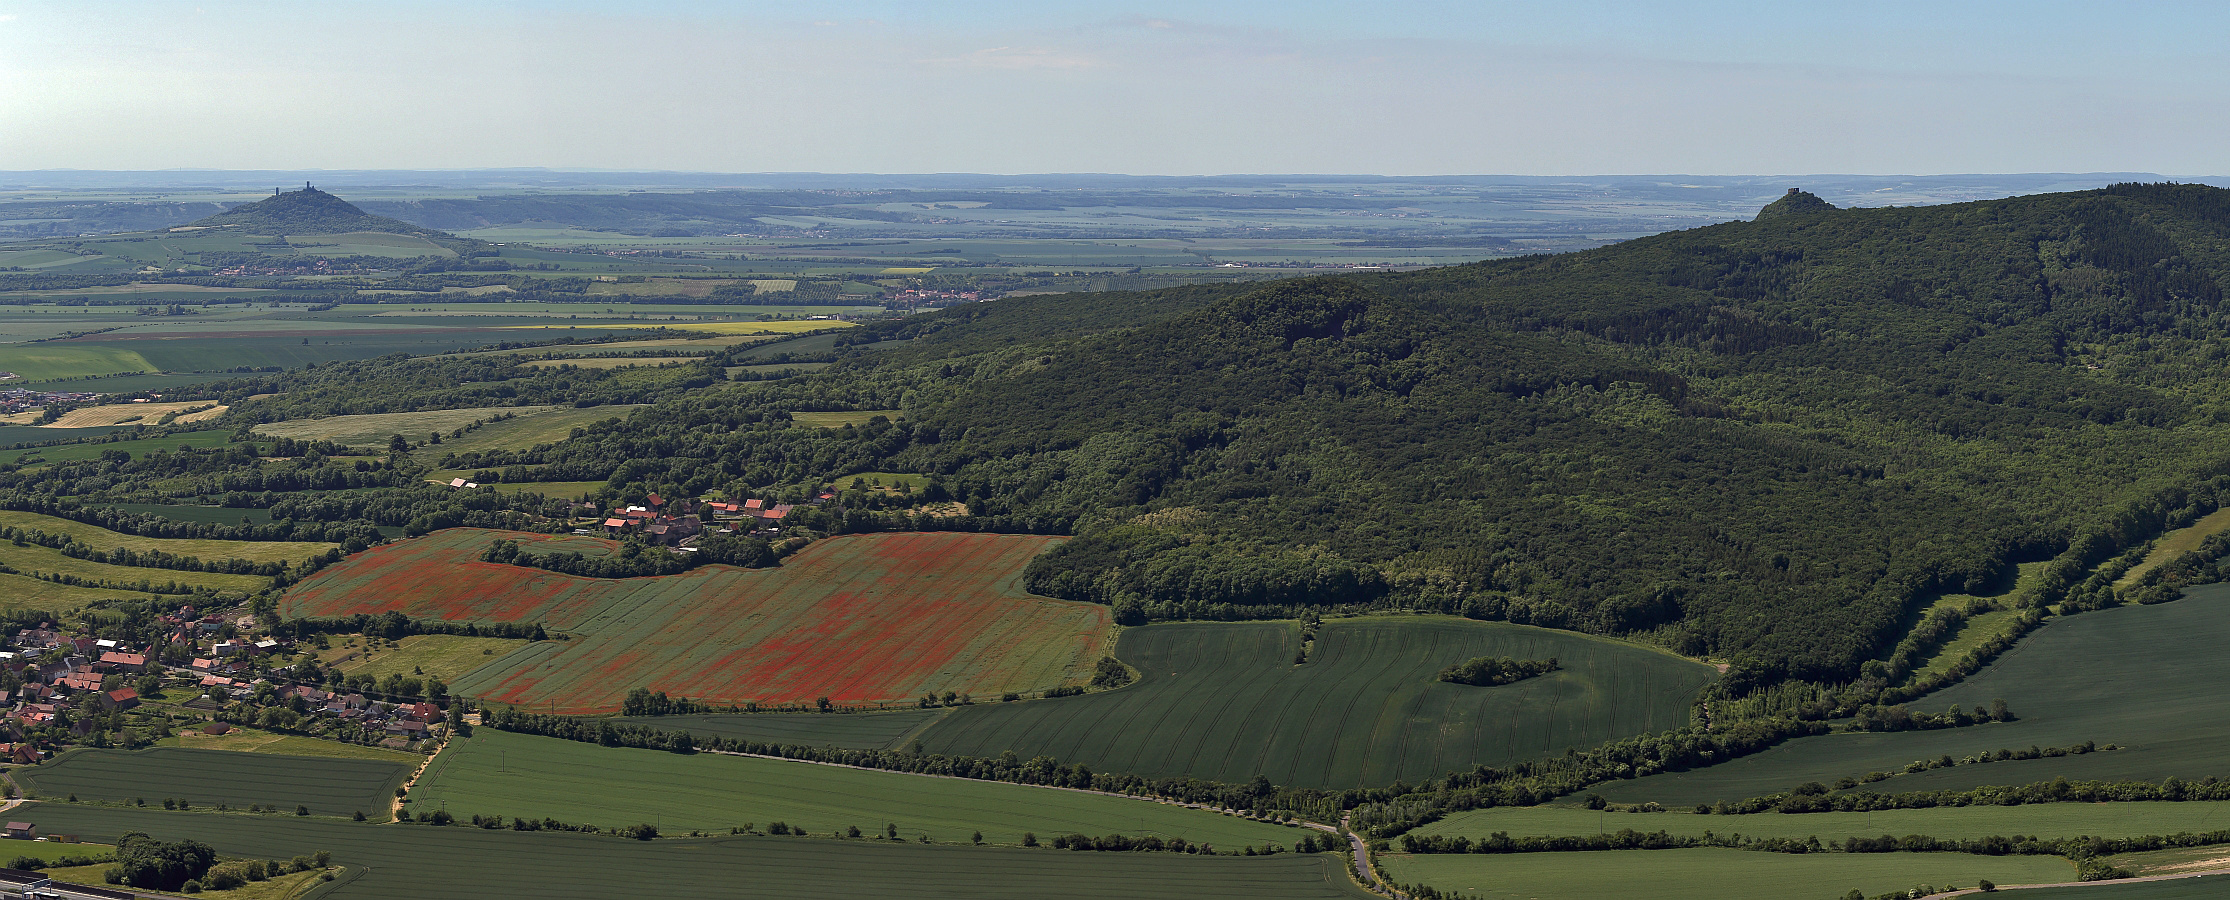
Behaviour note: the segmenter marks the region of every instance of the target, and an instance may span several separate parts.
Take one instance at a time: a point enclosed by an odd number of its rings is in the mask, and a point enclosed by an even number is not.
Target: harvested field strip
[[[540,622],[578,637],[562,645],[521,651],[452,685],[458,694],[559,712],[611,711],[636,686],[721,704],[810,702],[824,696],[843,706],[905,702],[926,693],[954,691],[989,697],[1001,692],[1035,690],[1086,678],[1109,629],[1105,607],[1028,597],[1018,585],[1021,567],[1057,538],[1007,535],[895,534],[825,539],[771,570],[748,571],[713,565],[675,576],[614,580],[584,579],[476,560],[495,538],[513,538],[536,546],[553,538],[453,528],[424,538],[374,549],[306,580],[286,596],[287,615],[332,616],[400,610],[413,616],[458,621]]]
[[[1606,784],[1595,790],[1615,802],[1657,801],[1676,807],[1787,791],[1793,785],[1881,771],[1898,772],[1911,761],[2008,749],[2114,743],[2123,748],[2110,752],[1958,766],[1905,775],[1867,786],[1874,791],[1896,792],[2026,784],[2055,778],[2158,781],[2171,776],[2192,780],[2230,775],[2230,757],[2220,750],[2230,739],[2230,719],[2214,713],[2223,707],[2223,686],[2230,683],[2230,657],[2220,649],[2230,643],[2230,584],[2189,588],[2186,599],[2159,605],[2117,608],[2051,620],[1983,670],[1952,687],[1912,702],[1911,708],[1934,711],[1956,704],[1969,709],[2003,697],[2019,721],[1932,731],[1830,735],[1793,740],[1758,754],[1703,769]]]
[[[1564,807],[1501,808],[1463,812],[1415,829],[1415,834],[1484,838],[1498,831],[1515,836],[1592,836],[1627,829],[1690,836],[1712,833],[1832,841],[1885,835],[1925,835],[1947,839],[1972,839],[1996,835],[2031,835],[2047,839],[2093,836],[2112,838],[2230,829],[2230,802],[2131,802],[2127,803],[2062,803],[1796,814],[1773,812],[1745,815],[1697,815],[1691,812],[1635,813]]]
[[[88,580],[126,586],[145,581],[156,587],[174,583],[188,587],[204,587],[220,591],[256,592],[269,587],[272,579],[264,576],[223,574],[105,564],[70,557],[56,549],[34,544],[21,547],[0,540],[0,564],[26,575],[62,574]]]
[[[273,542],[141,537],[123,534],[66,519],[26,512],[0,510],[0,524],[58,535],[66,535],[91,548],[103,551],[126,548],[136,551],[155,551],[210,560],[241,559],[253,562],[298,562],[334,549],[338,544],[317,542]]]
[[[781,821],[823,838],[852,825],[872,834],[895,822],[906,841],[925,834],[936,843],[966,843],[979,830],[987,843],[1019,845],[1025,831],[1048,839],[1061,833],[1149,833],[1182,837],[1230,849],[1274,843],[1289,846],[1307,831],[1173,805],[1013,784],[868,771],[787,761],[702,753],[683,755],[654,750],[616,748],[482,728],[471,738],[452,742],[412,790],[411,809],[422,812],[443,804],[453,814],[498,814],[610,825],[657,820],[668,831],[704,830],[725,833],[732,827]]]
[[[215,815],[40,803],[20,813],[48,831],[112,840],[123,832],[140,831],[166,841],[201,839],[227,854],[281,859],[323,848],[357,871],[320,900],[428,896],[428,885],[439,885],[441,897],[609,898],[615,873],[627,873],[633,889],[667,900],[733,900],[747,884],[751,895],[808,900],[855,900],[862,897],[944,897],[992,900],[1141,900],[1178,897],[1259,898],[1266,900],[1366,900],[1373,896],[1349,885],[1341,860],[1333,854],[1230,858],[1160,853],[1090,853],[764,836],[632,841],[597,835],[361,824],[284,816]]]
[[[1260,774],[1279,784],[1331,788],[1372,785],[1431,777],[1481,764],[1502,764],[1687,724],[1691,700],[1715,676],[1709,667],[1637,645],[1538,628],[1437,617],[1390,617],[1327,621],[1307,665],[1292,665],[1300,636],[1288,623],[1155,625],[1125,630],[1115,655],[1142,671],[1138,685],[1109,693],[1015,704],[982,704],[957,710],[921,736],[930,752],[995,756],[1009,748],[1026,757],[1041,754],[1103,770],[1245,782]],[[1481,688],[1439,682],[1435,676],[1445,666],[1481,655],[1561,659],[1564,670],[1513,685]]]
[[[848,749],[897,749],[922,729],[949,712],[945,709],[907,709],[865,714],[775,713],[646,717],[618,717],[611,720],[670,731],[686,731],[700,739],[715,737],[802,746]]]
[[[790,412],[792,424],[798,427],[829,428],[840,428],[846,425],[866,425],[873,417],[882,416],[895,421],[902,415],[900,410],[852,410],[854,411]]]
[[[209,400],[166,403],[129,403],[80,408],[66,412],[60,418],[44,427],[63,428],[95,427],[135,422],[153,425],[166,414],[179,413],[171,424],[186,424],[215,418],[224,414],[229,407],[215,404]],[[198,407],[199,411],[187,412]]]
[[[2113,586],[2118,589],[2134,584],[2149,572],[2200,546],[2207,538],[2230,529],[2230,509],[2219,509],[2187,527],[2170,532],[2160,537],[2145,558],[2116,581]]]
[[[359,810],[375,812],[384,808],[411,768],[401,763],[345,758],[316,758],[161,747],[138,751],[77,749],[34,767],[17,770],[16,778],[34,795],[54,799],[73,794],[82,799],[121,803],[144,797],[154,803],[169,796],[187,800],[198,806],[279,806],[290,812],[297,806],[307,806],[314,816],[348,816]]]
[[[486,424],[457,438],[449,438],[445,432],[441,452],[462,454],[477,451],[508,450],[525,451],[544,444],[553,444],[568,439],[573,429],[608,420],[626,419],[639,405],[610,405],[587,408],[561,408]]]
[[[2140,876],[2187,874],[2203,871],[2230,869],[2230,846],[2210,846],[2129,853],[2105,858],[2110,865],[2127,869]],[[2230,888],[2230,875],[2213,879],[2216,889]],[[2211,894],[2205,896],[2216,897],[2224,894]]]
[[[1595,900],[1612,897],[1648,897],[1657,900],[1783,900],[1790,897],[1834,897],[1854,888],[1871,897],[1923,883],[1971,887],[1983,878],[1999,883],[2048,883],[2074,879],[2074,868],[2065,858],[2035,856],[1985,856],[1953,853],[1789,854],[1709,848],[1704,849],[1494,854],[1386,854],[1380,864],[1389,879],[1495,900]]]

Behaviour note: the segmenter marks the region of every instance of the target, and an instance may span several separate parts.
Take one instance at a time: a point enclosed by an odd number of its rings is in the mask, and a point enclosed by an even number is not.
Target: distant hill
[[[1784,216],[1835,211],[1837,207],[1813,194],[1796,188],[1790,188],[1787,194],[1761,209],[1756,218],[1761,221]]]
[[[341,198],[306,185],[302,190],[279,193],[269,198],[235,207],[225,212],[190,223],[189,227],[236,226],[252,233],[307,235],[359,232],[374,232],[416,235],[453,240],[462,240],[450,234],[395,219],[370,215]]]

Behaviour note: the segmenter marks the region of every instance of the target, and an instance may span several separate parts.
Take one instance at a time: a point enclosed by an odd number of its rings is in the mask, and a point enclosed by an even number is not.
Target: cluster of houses
[[[597,518],[603,534],[615,538],[631,534],[641,535],[650,542],[687,551],[706,533],[776,535],[798,505],[753,498],[739,501],[703,500],[683,500],[671,502],[653,492],[639,505],[627,505],[602,514],[594,503],[579,504],[576,510]],[[833,491],[822,491],[813,503],[824,502],[837,496]],[[592,529],[576,529],[577,534],[593,534]]]
[[[100,395],[96,393],[71,391],[39,391],[14,388],[0,391],[0,413],[11,414],[41,410],[52,404],[81,404],[94,402]]]

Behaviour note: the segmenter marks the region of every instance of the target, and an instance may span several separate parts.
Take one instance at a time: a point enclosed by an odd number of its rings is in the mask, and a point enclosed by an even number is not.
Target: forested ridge
[[[472,459],[554,480],[608,477],[624,491],[765,487],[855,472],[919,472],[977,516],[1079,535],[1030,566],[1034,590],[1114,605],[1121,620],[1284,613],[1309,605],[1400,604],[1586,631],[1645,635],[1683,652],[1719,654],[1763,675],[1837,680],[1888,650],[1931,594],[1995,582],[2017,561],[2052,557],[2134,507],[2227,471],[2222,286],[2230,271],[2230,191],[2183,185],[2123,185],[2105,190],[1933,207],[1848,210],[1793,203],[1780,215],[1649,237],[1600,250],[1429,270],[1128,294],[1031,297],[860,328],[827,372],[771,384],[716,386],[667,399],[553,447]],[[788,411],[898,408],[899,421],[830,430],[788,428]]]

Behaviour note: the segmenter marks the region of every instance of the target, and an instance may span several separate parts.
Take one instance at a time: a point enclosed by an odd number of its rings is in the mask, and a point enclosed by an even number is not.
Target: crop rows
[[[932,752],[993,756],[1010,749],[1026,757],[1040,753],[1106,770],[1243,782],[1262,774],[1279,784],[1328,787],[1378,785],[1590,747],[1615,738],[1685,726],[1695,694],[1714,676],[1709,667],[1634,645],[1522,626],[1422,617],[1326,621],[1309,663],[1293,665],[1299,637],[1290,624],[1169,624],[1130,629],[1123,636],[1117,655],[1143,672],[1139,684],[1123,690],[1060,700],[963,708],[932,727],[921,738]],[[1476,655],[1560,659],[1563,670],[1507,686],[1484,688],[1439,682],[1438,670]]]
[[[1290,900],[1366,900],[1371,896],[1349,885],[1340,859],[1331,854],[1231,858],[1164,853],[1100,853],[763,836],[662,840],[646,843],[581,834],[362,824],[290,817],[218,815],[117,809],[42,803],[19,814],[39,823],[41,830],[101,841],[135,830],[163,840],[202,839],[227,854],[279,859],[324,848],[354,870],[347,882],[321,897],[340,899],[431,896],[603,900],[622,890],[678,900],[725,900],[744,895],[823,900],[852,900],[863,897],[959,897],[1007,900],[1203,897]]]
[[[513,533],[454,528],[423,539],[380,548],[323,571],[288,595],[288,615],[335,616],[397,609],[416,617],[462,621],[541,622],[576,639],[519,651],[453,685],[460,694],[552,712],[614,711],[627,691],[641,686],[719,704],[811,702],[823,696],[843,705],[907,702],[925,693],[952,691],[980,694],[1043,688],[1082,676],[1099,650],[1108,624],[1104,607],[1031,598],[1016,585],[1021,566],[1054,538],[941,533],[864,536],[822,541],[773,570],[752,571],[713,565],[675,576],[618,580],[586,579],[476,560],[489,541],[502,537],[534,543],[551,539]]]
[[[203,808],[222,804],[241,809],[254,805],[277,807],[291,813],[298,806],[307,806],[313,816],[348,816],[359,810],[374,814],[385,809],[394,789],[408,775],[409,767],[399,763],[360,759],[318,758],[167,747],[139,751],[77,750],[17,773],[30,793],[49,799],[69,797],[121,803],[143,798],[155,804],[166,798],[181,798]]]

